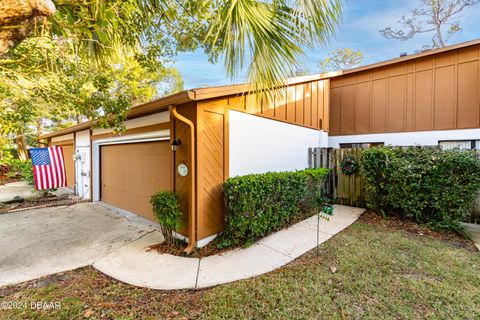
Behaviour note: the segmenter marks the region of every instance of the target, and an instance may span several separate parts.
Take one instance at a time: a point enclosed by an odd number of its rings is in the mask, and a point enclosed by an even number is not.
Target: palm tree
[[[40,33],[47,33],[53,37],[75,42],[79,54],[89,56],[95,59],[106,59],[119,48],[134,48],[145,57],[145,61],[158,58],[158,52],[165,56],[165,47],[175,51],[191,50],[201,46],[212,60],[223,59],[227,75],[234,78],[246,70],[246,80],[254,85],[253,90],[261,90],[284,85],[287,77],[299,69],[298,58],[304,54],[304,49],[325,41],[333,35],[340,18],[341,0],[298,0],[294,1],[280,0],[208,0],[204,1],[190,0],[111,0],[55,1],[56,6],[49,0],[24,1],[16,0],[5,0],[0,3],[0,57],[26,37]]]

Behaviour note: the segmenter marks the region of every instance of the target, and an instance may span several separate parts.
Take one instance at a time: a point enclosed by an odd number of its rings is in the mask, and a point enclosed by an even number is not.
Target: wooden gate
[[[362,149],[358,148],[343,149],[325,148],[309,148],[309,168],[328,168],[332,170],[327,179],[326,184],[327,195],[339,203],[352,206],[365,207],[365,200],[363,188],[363,180],[359,172],[349,175],[343,173],[341,169],[341,162],[346,157],[351,157],[360,162]]]

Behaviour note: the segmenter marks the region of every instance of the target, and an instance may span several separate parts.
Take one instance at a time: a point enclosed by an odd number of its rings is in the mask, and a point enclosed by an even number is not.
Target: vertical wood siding
[[[345,135],[375,133],[476,128],[480,127],[480,44],[469,47],[450,51],[402,62],[332,78],[330,82],[330,135]]]
[[[209,100],[215,103],[222,100],[228,108],[239,111],[285,122],[326,131],[329,131],[329,79],[324,79],[291,85],[284,89],[278,89],[273,100],[274,101],[258,100],[255,94],[249,94],[241,96],[234,96]]]

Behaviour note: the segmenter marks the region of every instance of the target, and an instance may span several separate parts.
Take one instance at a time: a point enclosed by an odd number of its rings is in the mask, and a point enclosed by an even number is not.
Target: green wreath
[[[343,174],[350,175],[356,173],[358,170],[358,164],[356,160],[354,158],[350,157],[346,157],[342,160],[341,165],[341,169]]]

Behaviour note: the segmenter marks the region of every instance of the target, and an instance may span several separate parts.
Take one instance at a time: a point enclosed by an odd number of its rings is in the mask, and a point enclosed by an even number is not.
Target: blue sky
[[[318,72],[317,63],[335,48],[342,48],[349,47],[363,52],[365,57],[362,64],[368,64],[397,57],[403,52],[411,53],[425,45],[430,45],[431,34],[418,36],[408,41],[389,40],[384,38],[378,31],[383,28],[389,26],[395,26],[397,21],[403,14],[407,14],[408,10],[417,6],[420,0],[406,0],[402,1],[388,0],[384,1],[376,0],[351,0],[345,2],[342,21],[334,37],[325,45],[319,45],[315,48],[306,50],[306,56],[299,59],[312,75]],[[180,71],[185,83],[185,89],[199,87],[223,85],[242,82],[242,78],[233,81],[225,76],[223,65],[221,61],[215,65],[209,63],[206,55],[201,50],[191,53],[183,53],[178,56],[175,65]],[[463,18],[463,30],[449,40],[449,45],[470,40],[480,37],[480,4],[469,9]]]

